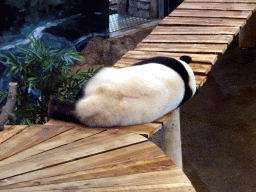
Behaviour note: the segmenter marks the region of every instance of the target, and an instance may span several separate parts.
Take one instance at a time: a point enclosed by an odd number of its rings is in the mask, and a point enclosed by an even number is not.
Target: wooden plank
[[[78,125],[72,129],[58,135],[57,136],[50,139],[45,142],[41,143],[8,158],[4,160],[0,161],[0,166],[4,166],[3,165],[12,163],[37,154],[42,153],[48,150],[68,144],[77,140],[85,138],[101,132],[107,129],[99,128],[88,129],[81,125],[80,126]]]
[[[101,168],[97,168],[89,170],[74,172],[61,175],[58,175],[53,177],[49,177],[33,180],[22,182],[12,184],[5,186],[1,186],[2,190],[19,188],[24,187],[28,187],[42,185],[57,184],[75,181],[92,179],[93,178],[100,178],[116,176],[127,175],[139,173],[151,172],[156,170],[160,171],[165,170],[169,170],[175,168],[176,168],[176,166],[169,158],[165,156],[166,157],[162,157],[140,161],[126,162],[128,163],[123,164],[120,163],[114,166],[112,166]]]
[[[6,125],[5,127],[4,125],[4,130],[0,132],[0,144],[4,142],[20,132],[29,127],[28,125]]]
[[[109,176],[106,172],[100,173],[99,170],[108,169],[115,167],[119,165],[125,165],[117,168],[123,168],[130,163],[136,165],[140,162],[151,161],[155,160],[166,159],[166,156],[163,151],[150,141],[146,141],[144,142],[109,151],[73,161],[39,170],[32,172],[26,173],[26,177],[23,175],[18,175],[14,177],[7,178],[1,182],[0,181],[1,188],[13,188],[14,185],[19,186],[33,186],[39,184],[51,184],[58,183],[65,178],[70,180],[69,181],[76,180],[74,173],[80,172],[79,175],[84,175],[85,179],[99,178]],[[153,171],[157,169],[162,170],[175,168],[177,167],[170,159],[167,163],[166,168],[163,164],[159,167],[155,166],[151,167],[141,165],[142,167],[138,166],[138,171],[143,172],[148,172]],[[123,174],[120,170],[117,174],[119,175],[123,175],[127,173],[125,170]],[[136,170],[126,170],[132,173],[136,173]],[[64,175],[68,175],[67,177]]]
[[[163,56],[168,57],[172,57],[178,59],[182,56],[185,55],[187,55],[191,57],[192,58],[192,62],[198,63],[202,63],[213,64],[215,63],[217,59],[217,55],[215,54],[202,54],[184,53],[178,53],[168,52],[150,51],[129,51],[122,57],[120,61],[124,61],[124,63],[130,63],[128,62],[134,63],[138,61],[134,60],[131,59],[135,59],[140,59],[140,60],[149,58],[154,57]],[[127,62],[126,60],[127,58]]]
[[[150,137],[156,132],[160,129],[162,128],[158,126],[160,125],[149,123],[147,124],[146,124],[130,126],[120,127],[116,129],[120,129],[119,128],[122,130],[128,131],[134,133],[144,136],[148,138]],[[52,120],[47,123],[49,124],[56,124],[60,123],[62,124],[67,122],[65,122],[57,120]],[[132,59],[133,62],[132,63],[138,62],[138,60],[136,60]],[[70,123],[68,124],[71,125],[76,125],[78,124]],[[87,129],[86,127],[83,128]],[[119,65],[114,65],[117,66]],[[0,163],[1,165],[1,161]],[[90,131],[90,128],[89,129]]]
[[[17,189],[12,189],[13,192],[21,190],[22,191],[44,191],[63,190],[61,191],[71,190],[80,191],[78,190],[95,191],[138,191],[143,190],[150,191],[150,189],[158,189],[158,191],[163,189],[176,190],[180,190],[180,188],[184,188],[184,191],[195,191],[192,186],[191,182],[187,178],[179,168],[165,171],[159,171],[144,173],[133,174],[131,175],[116,176],[104,178],[100,178],[63,183],[59,184],[43,185],[32,187]]]
[[[240,27],[230,27],[224,26],[226,27],[221,26],[217,27],[211,26],[203,26],[205,27],[197,26],[158,26],[151,32],[152,36],[153,34],[164,35],[172,34],[173,35],[236,35],[239,33]]]
[[[109,129],[108,131],[102,132],[91,137],[85,138],[75,142],[59,147],[31,157],[24,159],[21,161],[6,165],[0,167],[0,177],[1,179],[12,176],[35,170],[41,169],[48,166],[52,166],[58,164],[76,159],[81,158],[95,154],[104,152],[129,145],[145,141],[147,140],[146,138],[136,134],[114,129]]]
[[[192,69],[193,71],[196,75],[199,74],[207,75],[210,70],[212,66],[210,65],[195,63],[190,63],[189,65]]]
[[[172,12],[171,12],[170,16],[174,17],[175,16],[181,17],[185,16],[192,17],[201,17],[218,18],[227,18],[244,19],[248,19],[252,14],[252,12],[250,11],[232,11],[214,10],[203,10],[179,9],[180,8],[176,9]]]
[[[210,43],[214,44],[223,43],[229,44],[232,42],[233,38],[233,36],[231,35],[149,35],[144,39],[141,41],[144,43]]]
[[[193,63],[191,63],[189,64],[195,74],[201,74],[206,75],[210,70],[211,69],[211,65],[205,64]],[[124,64],[116,63],[115,66],[120,68],[125,67],[129,67],[132,65],[126,64]],[[138,133],[139,135],[140,133],[140,131]],[[139,130],[141,129],[140,128],[139,126]],[[144,135],[143,133],[142,135]]]
[[[254,0],[214,0],[214,2],[215,3],[249,3],[256,4],[256,1]],[[204,2],[207,3],[212,3],[213,1],[213,0],[184,0],[184,2],[196,2],[200,3],[198,2],[202,3]]]
[[[199,87],[203,86],[203,85],[206,81],[207,80],[207,76],[201,75],[195,75],[196,81],[197,86]]]
[[[255,5],[254,4],[246,3],[212,3],[194,2],[184,2],[177,7],[180,9],[196,9],[201,10],[199,9],[210,10],[216,10],[233,11],[244,11],[249,10],[247,11],[252,11],[255,9]]]
[[[246,21],[246,19],[238,19],[220,18],[204,18],[186,17],[172,17],[171,15],[167,17],[160,22],[159,25],[179,26],[183,25],[192,26],[225,26],[238,27],[242,27],[245,25]]]
[[[171,52],[190,53],[205,53],[218,54],[222,54],[226,51],[227,47],[227,45],[225,44],[195,44],[197,43],[191,44],[179,44],[169,43],[171,44],[163,43],[140,43],[135,50],[140,51],[154,51]]]
[[[149,138],[155,133],[163,127],[159,124],[153,123],[146,123],[148,124],[144,124],[136,125],[132,126],[120,127],[120,129],[134,133],[144,136],[147,138]]]
[[[173,111],[170,112],[166,114],[160,118],[154,121],[156,123],[160,123],[164,125],[172,116],[173,115]]]
[[[56,126],[49,125],[51,126],[43,125],[34,125],[28,128],[27,128],[21,132],[12,137],[11,138],[0,145],[0,160],[2,160],[6,158],[16,154],[40,143],[46,140],[66,131],[74,127],[62,126]]]

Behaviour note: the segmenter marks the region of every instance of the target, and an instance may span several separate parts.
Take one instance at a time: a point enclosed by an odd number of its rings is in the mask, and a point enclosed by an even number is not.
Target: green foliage
[[[47,119],[47,106],[51,95],[56,95],[62,99],[73,101],[79,89],[97,70],[90,69],[86,72],[81,72],[78,70],[74,70],[68,66],[73,63],[73,60],[80,60],[85,58],[72,50],[73,49],[67,50],[68,49],[60,50],[52,50],[50,46],[46,46],[38,40],[29,38],[33,46],[27,48],[23,47],[18,47],[19,49],[25,56],[19,57],[14,56],[10,51],[8,56],[0,54],[0,57],[5,58],[6,62],[0,61],[6,65],[14,76],[15,82],[18,82],[17,99],[17,108],[16,115],[18,120],[19,118],[22,124],[45,123]],[[1,102],[7,97],[7,92],[3,90],[0,90],[0,100]],[[40,90],[40,97],[38,98],[30,93],[34,90]]]

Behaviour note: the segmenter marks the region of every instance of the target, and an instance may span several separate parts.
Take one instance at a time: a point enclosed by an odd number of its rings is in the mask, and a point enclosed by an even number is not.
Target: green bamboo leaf
[[[8,91],[4,90],[5,89],[0,89],[0,104],[8,95]]]
[[[5,55],[1,54],[0,53],[0,57],[2,57],[6,59],[9,59],[9,57]]]
[[[25,118],[26,123],[30,126],[32,126],[33,125],[31,121],[29,120],[31,119]]]
[[[8,74],[9,76],[16,68],[17,70],[17,66],[15,65],[11,67]]]
[[[33,36],[33,39],[28,36],[26,36],[35,46],[38,46],[38,44],[36,43],[35,37]],[[34,39],[34,40],[33,40]]]
[[[35,54],[38,58],[42,60],[42,58],[39,54],[32,50],[30,51]]]
[[[26,80],[29,81],[37,80],[37,77],[31,77]]]
[[[16,47],[19,48],[21,50],[25,52],[29,52],[29,49],[24,47],[18,46]]]

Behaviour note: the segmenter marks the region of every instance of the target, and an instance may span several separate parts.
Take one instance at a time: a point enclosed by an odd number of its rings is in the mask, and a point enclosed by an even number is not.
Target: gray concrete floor
[[[210,72],[207,81],[196,96],[181,107],[181,128],[184,171],[192,182],[197,191],[208,192],[206,191],[217,192],[256,192],[256,48],[252,49],[241,49],[236,46],[232,46],[223,56],[221,56]]]

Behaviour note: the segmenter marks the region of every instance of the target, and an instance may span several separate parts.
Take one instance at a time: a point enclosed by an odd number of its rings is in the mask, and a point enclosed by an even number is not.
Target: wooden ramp
[[[0,133],[0,191],[20,192],[25,191],[29,192],[34,191],[79,191],[94,192],[107,191],[111,192],[132,191],[158,192],[165,191],[195,191],[191,183],[182,171],[165,155],[163,151],[145,137],[140,134],[149,136],[157,130],[162,127],[161,123],[146,124],[141,126],[132,126],[125,128],[114,128],[110,129],[98,128],[89,129],[75,124],[56,121],[51,121],[44,125],[35,125],[31,127],[25,126],[6,126],[6,129]],[[163,121],[168,117],[166,116],[157,121]]]

